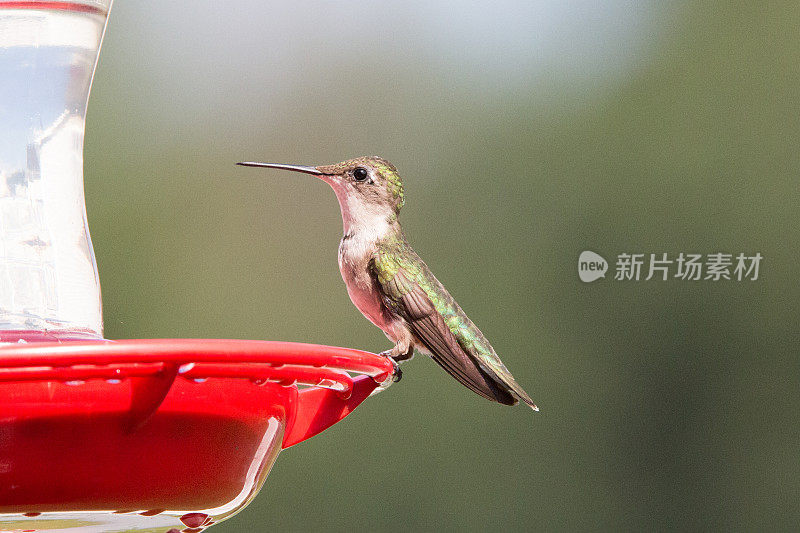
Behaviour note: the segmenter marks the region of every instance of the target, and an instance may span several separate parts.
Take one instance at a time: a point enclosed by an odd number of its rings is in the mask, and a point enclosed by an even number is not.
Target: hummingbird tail
[[[481,364],[480,368],[495,380],[495,385],[502,388],[514,399],[513,404],[519,403],[516,400],[521,400],[533,410],[538,412],[539,409],[530,397],[514,379],[504,366],[502,367],[506,375],[504,376],[499,375],[492,369]]]
[[[515,405],[521,400],[535,411],[540,411],[529,396],[511,377],[503,378],[491,369],[481,364],[476,364],[471,358],[466,357],[460,361],[464,366],[458,365],[459,361],[431,351],[431,358],[453,377],[474,392],[489,400],[511,406]]]
[[[521,400],[525,403],[534,411],[539,411],[539,409],[529,396],[517,384],[513,389],[515,394]]]

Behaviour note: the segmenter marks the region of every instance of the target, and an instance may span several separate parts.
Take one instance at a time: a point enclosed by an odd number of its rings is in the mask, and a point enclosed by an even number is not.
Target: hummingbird
[[[427,354],[447,372],[466,387],[483,397],[502,404],[515,405],[520,399],[534,410],[538,408],[509,372],[485,337],[409,244],[398,220],[399,213],[405,202],[403,183],[394,165],[379,156],[357,158],[327,166],[309,166],[252,162],[236,163],[243,166],[272,168],[314,175],[331,186],[339,202],[343,223],[343,234],[338,251],[339,267],[351,301],[365,317],[382,330],[395,346],[380,354],[390,358],[399,372],[398,362],[412,358],[415,349]]]

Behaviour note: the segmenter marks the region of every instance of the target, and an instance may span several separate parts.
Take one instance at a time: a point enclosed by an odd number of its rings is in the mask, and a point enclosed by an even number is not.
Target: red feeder
[[[390,383],[394,365],[384,357],[351,349],[265,341],[177,339],[112,341],[103,339],[99,283],[85,216],[82,155],[85,107],[111,0],[39,1],[0,1],[0,106],[4,111],[4,123],[0,128],[0,450],[0,530],[117,531],[199,531],[237,512],[256,495],[280,450],[315,435],[346,416],[383,383]]]
[[[392,374],[392,364],[381,356],[350,349],[305,344],[262,341],[174,339],[105,341],[68,340],[21,332],[6,332],[1,335],[0,361],[0,528],[47,529],[84,526],[84,531],[198,529],[227,518],[247,504],[260,488],[280,450],[310,438],[346,416]]]

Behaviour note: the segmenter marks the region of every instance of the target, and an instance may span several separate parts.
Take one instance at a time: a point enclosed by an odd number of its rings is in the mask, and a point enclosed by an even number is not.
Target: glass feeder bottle
[[[91,83],[111,1],[71,2],[35,2],[18,0],[0,2],[0,166],[0,331],[44,331],[91,338],[102,338],[102,320],[99,279],[86,218],[83,185],[83,150],[85,115]]]

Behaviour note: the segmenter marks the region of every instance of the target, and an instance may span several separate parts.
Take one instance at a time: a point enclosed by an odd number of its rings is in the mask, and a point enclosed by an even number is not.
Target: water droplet
[[[195,383],[203,383],[207,381],[207,378],[194,378],[191,380]]]
[[[162,513],[166,510],[164,509],[150,509],[152,510],[148,510],[140,512],[139,515],[146,516],[152,516],[157,515]]]
[[[330,379],[322,379],[317,383],[317,387],[318,386],[326,388],[337,388],[337,387],[338,383]]]
[[[180,519],[185,525],[191,528],[198,528],[204,525],[208,522],[210,518],[208,514],[202,513],[188,513],[181,516]]]

